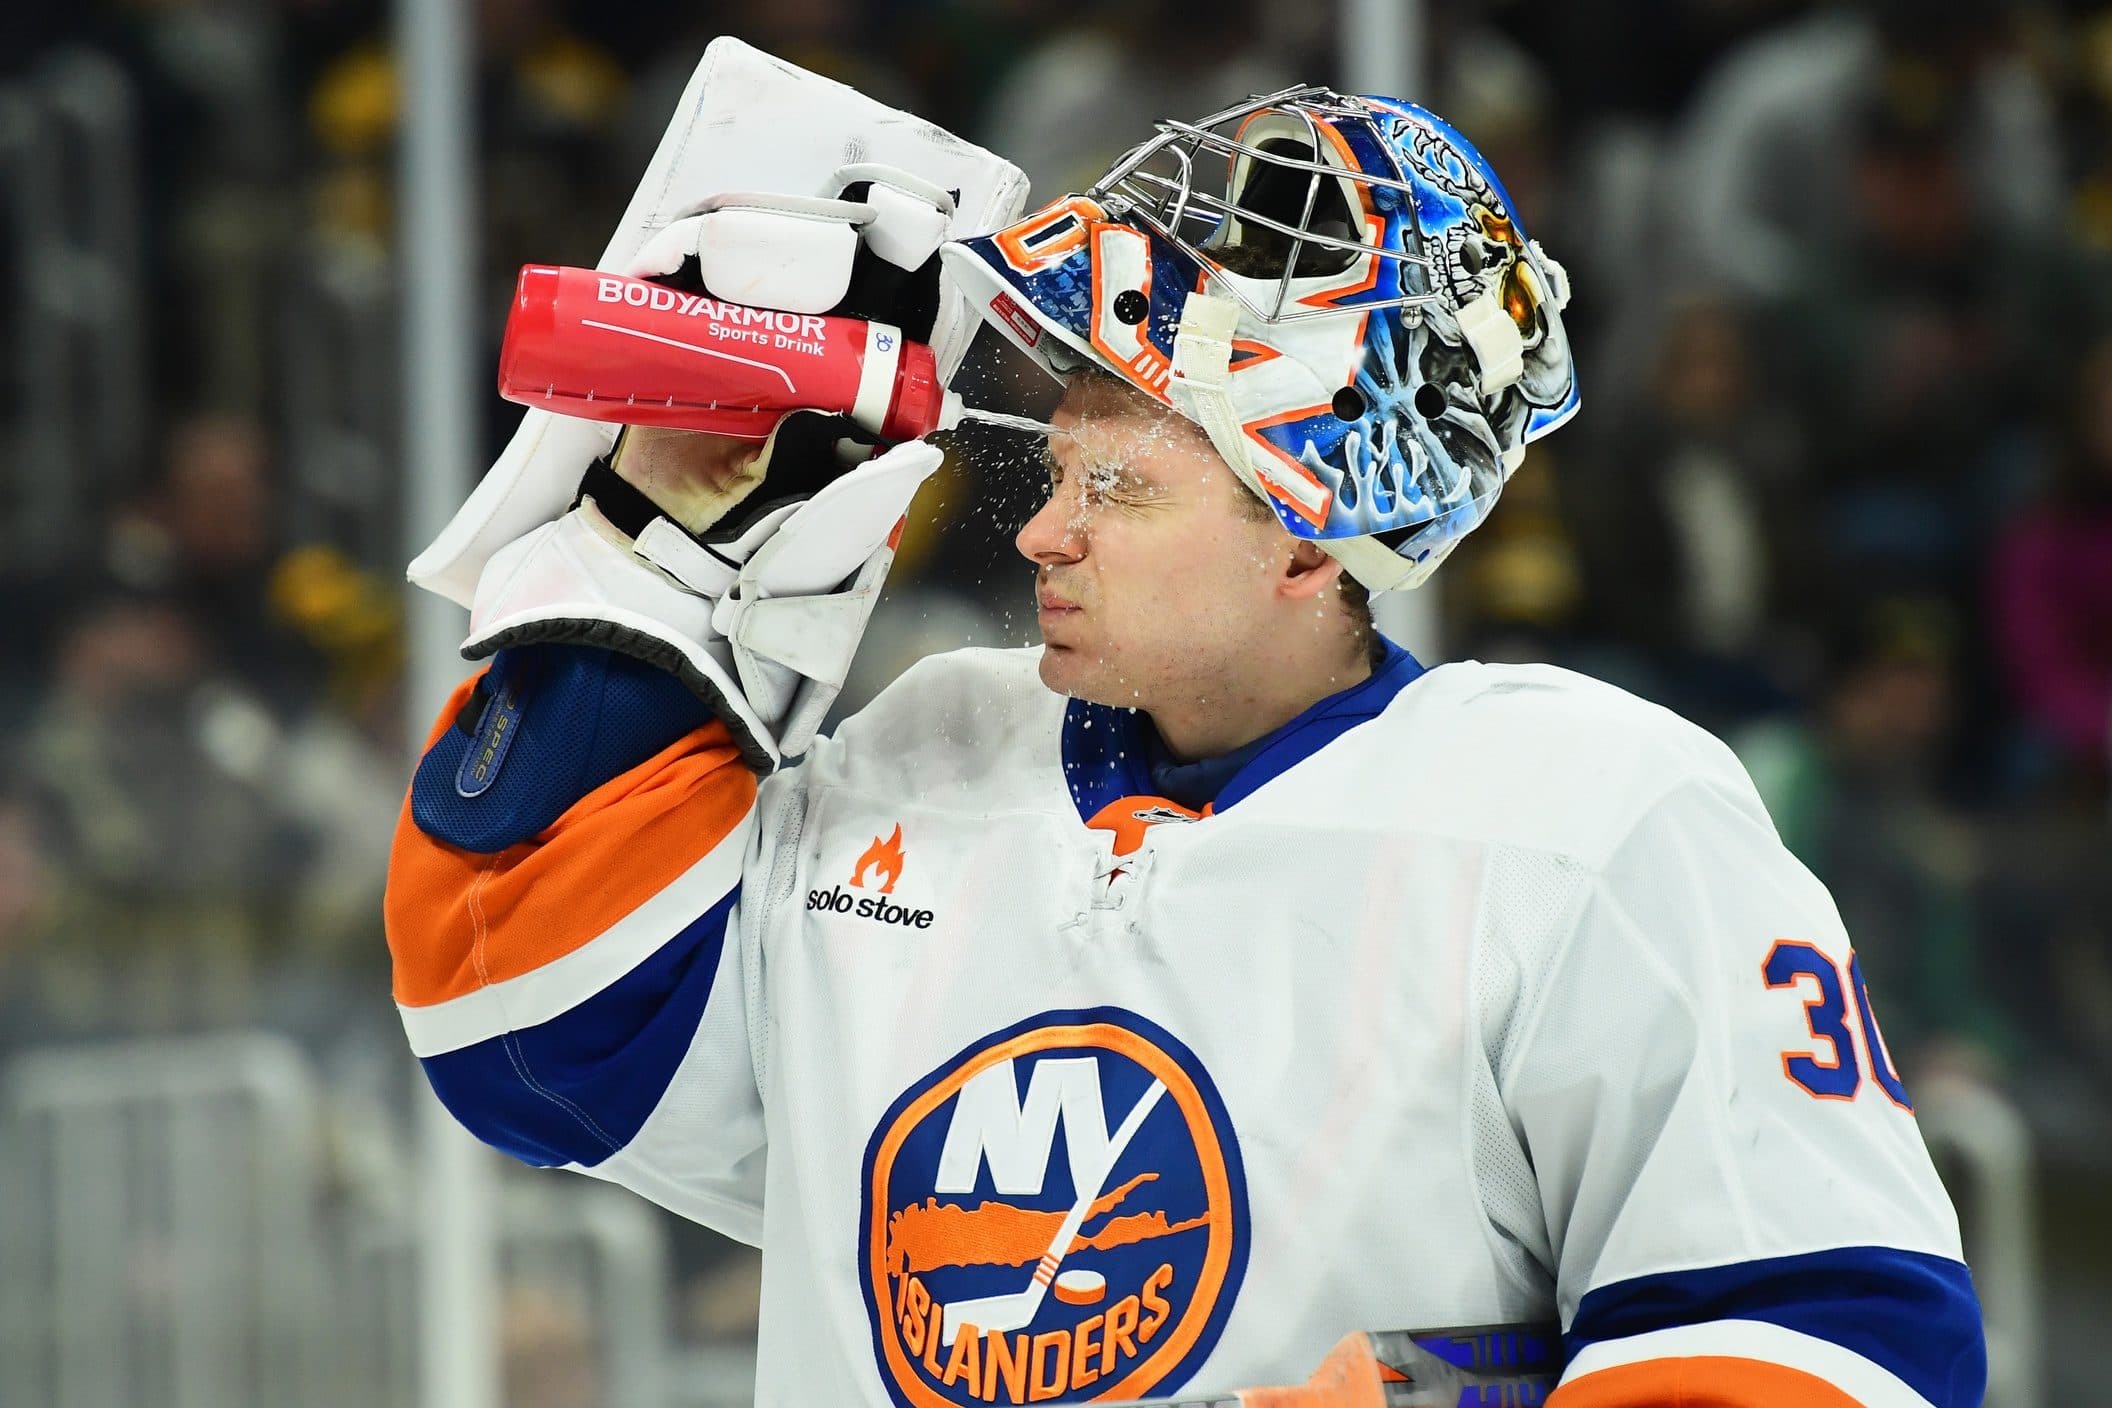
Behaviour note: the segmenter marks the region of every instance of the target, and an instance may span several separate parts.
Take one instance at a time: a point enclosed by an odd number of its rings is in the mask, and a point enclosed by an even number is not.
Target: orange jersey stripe
[[[585,945],[673,881],[734,831],[753,808],[757,784],[723,724],[713,721],[586,795],[538,837],[493,855],[476,854],[434,839],[415,826],[408,794],[401,810],[390,862],[384,910],[396,1001],[406,1006],[430,1006],[530,972]],[[461,684],[442,711],[428,747],[451,725],[476,680]]]
[[[1605,1368],[1564,1384],[1548,1399],[1548,1408],[1862,1408],[1858,1401],[1822,1378],[1786,1365],[1729,1356],[1695,1356],[1651,1360]]]

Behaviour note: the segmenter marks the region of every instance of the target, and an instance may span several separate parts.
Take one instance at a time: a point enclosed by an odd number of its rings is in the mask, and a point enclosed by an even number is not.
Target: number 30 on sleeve
[[[1911,1112],[1912,1107],[1905,1088],[1895,1070],[1870,1005],[1859,961],[1851,952],[1846,971],[1816,946],[1802,940],[1777,940],[1761,966],[1767,988],[1794,988],[1805,994],[1804,1009],[1810,1037],[1825,1044],[1825,1050],[1783,1051],[1782,1062],[1786,1077],[1816,1098],[1849,1101],[1859,1095],[1865,1066],[1891,1103]],[[1861,1043],[1849,1027],[1851,1001]]]

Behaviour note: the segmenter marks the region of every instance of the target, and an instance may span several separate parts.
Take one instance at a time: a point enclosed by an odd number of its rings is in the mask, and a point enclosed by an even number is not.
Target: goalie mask
[[[1300,86],[1187,123],[1168,120],[1081,195],[1069,196],[996,233],[945,246],[948,268],[986,319],[1059,379],[1087,365],[1108,371],[1196,420],[1244,483],[1269,503],[1292,534],[1319,542],[1371,591],[1416,585],[1487,512],[1531,441],[1565,421],[1579,406],[1573,366],[1559,314],[1569,295],[1564,271],[1529,239],[1493,170],[1451,126],[1413,104]]]

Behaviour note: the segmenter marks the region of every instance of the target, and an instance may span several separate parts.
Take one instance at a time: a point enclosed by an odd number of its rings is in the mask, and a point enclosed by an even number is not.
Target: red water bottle
[[[585,268],[527,265],[521,272],[499,359],[498,391],[510,401],[597,421],[695,430],[760,441],[794,410],[847,414],[864,429],[890,442],[918,438],[942,426],[949,410],[931,349],[888,325],[854,318],[784,312],[735,304],[642,280]]]

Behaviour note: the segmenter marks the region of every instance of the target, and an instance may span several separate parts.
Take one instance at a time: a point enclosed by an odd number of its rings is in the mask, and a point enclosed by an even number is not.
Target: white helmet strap
[[[1490,396],[1516,383],[1523,374],[1524,341],[1515,322],[1503,306],[1496,289],[1492,286],[1458,309],[1456,315],[1462,335],[1476,357],[1481,395]]]
[[[1174,407],[1204,428],[1215,448],[1246,487],[1265,498],[1267,494],[1247,460],[1241,420],[1231,402],[1229,383],[1232,342],[1241,310],[1236,301],[1197,290],[1187,295],[1174,339],[1174,350],[1167,393]]]

